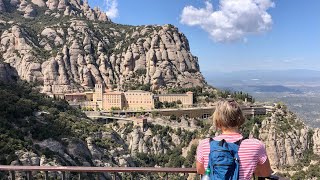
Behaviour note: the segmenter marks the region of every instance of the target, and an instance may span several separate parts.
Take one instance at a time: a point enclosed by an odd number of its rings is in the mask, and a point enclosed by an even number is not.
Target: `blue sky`
[[[320,0],[314,0],[301,1],[295,0],[244,0],[239,1],[231,0],[210,0],[206,1],[202,0],[89,0],[89,4],[93,7],[98,6],[107,12],[114,22],[122,24],[138,25],[153,24],[172,24],[178,27],[188,38],[193,55],[198,56],[201,72],[220,71],[225,72],[242,70],[263,69],[270,69],[274,70],[283,69],[307,69],[320,70]],[[226,26],[219,15],[208,22],[206,17],[213,14],[218,15],[218,11],[225,13],[231,9],[237,18],[230,25],[237,28],[225,29]],[[260,10],[247,4],[240,4],[245,2],[260,2],[257,6]],[[233,1],[237,4],[227,4]],[[246,9],[248,9],[250,16],[247,14]],[[225,3],[223,7],[221,3]]]

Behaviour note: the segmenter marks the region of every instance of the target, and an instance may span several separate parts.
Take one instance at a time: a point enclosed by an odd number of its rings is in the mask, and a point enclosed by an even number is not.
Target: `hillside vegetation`
[[[105,125],[87,118],[83,113],[76,109],[71,108],[65,101],[51,98],[41,93],[31,85],[20,80],[18,83],[6,84],[0,82],[0,97],[1,101],[0,112],[0,164],[23,165],[49,165],[72,166],[138,166],[189,167],[193,166],[194,158],[195,146],[192,147],[190,153],[185,157],[182,156],[182,148],[189,146],[190,141],[196,137],[195,133],[180,129],[176,130],[166,126],[148,124],[148,133],[144,133],[139,127],[134,127],[133,124],[123,124],[113,123]],[[137,141],[144,144],[142,149],[136,146]],[[179,138],[179,143],[175,143],[177,138]],[[110,177],[106,173],[105,178]],[[40,179],[44,176],[39,174]],[[0,173],[0,177],[5,175]]]
[[[33,151],[43,154],[49,153],[44,149],[39,149],[35,146],[36,142],[42,141],[50,138],[58,141],[62,141],[62,138],[71,137],[79,137],[80,139],[84,139],[89,136],[90,132],[94,132],[100,129],[84,116],[85,115],[78,110],[71,108],[65,101],[59,100],[54,100],[40,93],[27,83],[23,82],[8,84],[0,83],[0,97],[1,101],[0,112],[0,164],[9,164],[18,158],[14,152],[18,150]]]

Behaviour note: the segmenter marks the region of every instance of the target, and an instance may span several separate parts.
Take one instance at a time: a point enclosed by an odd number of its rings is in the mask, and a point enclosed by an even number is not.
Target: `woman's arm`
[[[197,173],[200,174],[204,174],[205,172],[204,164],[197,161],[196,160],[196,165]]]
[[[256,176],[261,177],[268,177],[270,176],[272,172],[270,164],[268,157],[265,162],[262,164],[258,164],[254,173]]]

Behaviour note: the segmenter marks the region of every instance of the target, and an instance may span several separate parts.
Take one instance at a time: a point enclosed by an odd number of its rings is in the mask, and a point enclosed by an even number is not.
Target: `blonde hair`
[[[238,128],[244,123],[245,119],[243,115],[242,111],[239,105],[236,101],[232,100],[222,100],[224,101],[220,101],[217,103],[215,111],[213,115],[213,120],[216,127],[217,128],[221,129],[222,128],[234,128],[238,127]]]

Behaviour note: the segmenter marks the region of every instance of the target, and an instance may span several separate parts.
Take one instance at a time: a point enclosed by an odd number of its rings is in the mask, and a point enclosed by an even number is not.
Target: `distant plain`
[[[270,103],[283,102],[287,105],[290,110],[294,112],[310,127],[320,127],[320,71],[300,69],[294,70],[261,70],[242,71],[232,72],[203,72],[209,84],[220,89],[226,89],[234,91],[242,91],[253,95],[257,102],[266,102]]]

